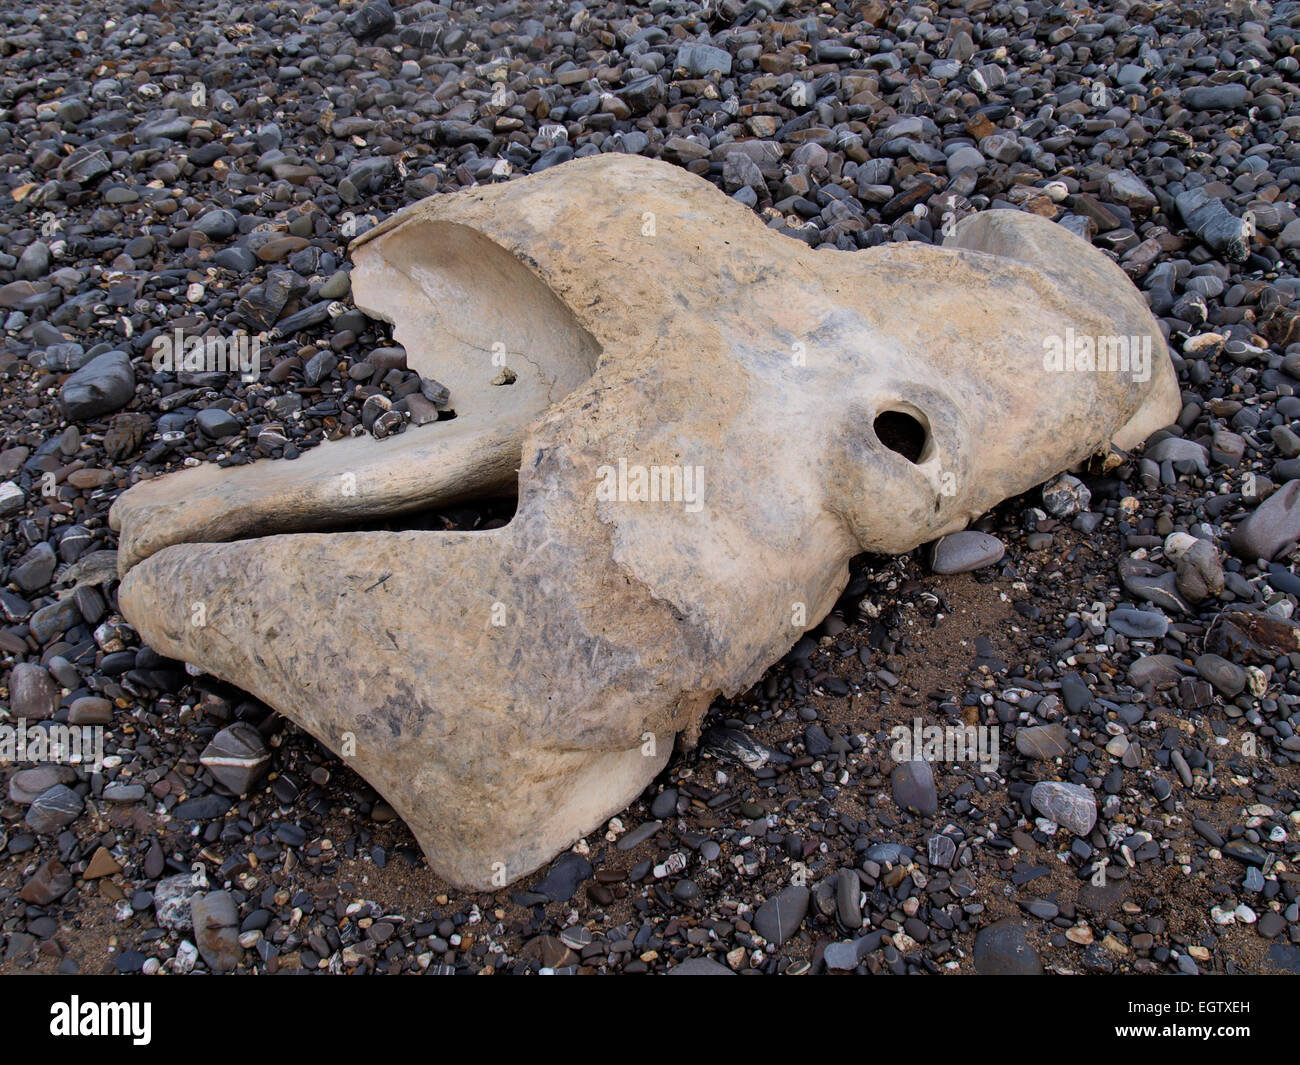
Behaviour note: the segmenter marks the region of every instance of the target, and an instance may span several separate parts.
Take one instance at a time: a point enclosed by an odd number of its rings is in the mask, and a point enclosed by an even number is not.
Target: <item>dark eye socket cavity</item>
[[[885,410],[878,415],[873,424],[873,429],[877,437],[884,446],[900,455],[913,464],[918,464],[930,440],[929,428],[915,415],[901,410]]]

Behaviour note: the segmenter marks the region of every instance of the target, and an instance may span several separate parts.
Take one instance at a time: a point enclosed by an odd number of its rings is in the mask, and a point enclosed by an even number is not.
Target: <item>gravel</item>
[[[0,515],[4,520],[0,620],[6,709],[33,729],[84,723],[105,730],[103,771],[1,760],[0,915],[4,972],[497,972],[1238,973],[1300,970],[1300,624],[1300,430],[1298,5],[1101,5],[1088,10],[1035,3],[916,7],[868,1],[548,6],[520,0],[481,12],[430,3],[260,6],[205,0],[168,10],[133,0],[105,8],[73,0],[0,14]],[[856,558],[833,610],[749,690],[716,700],[700,747],[679,750],[647,793],[544,870],[493,893],[457,893],[434,879],[394,810],[344,763],[249,695],[144,648],[118,615],[111,502],[134,481],[198,463],[292,462],[325,439],[431,430],[455,415],[455,394],[410,370],[389,329],[351,306],[347,243],[407,203],[609,150],[657,157],[704,176],[782,234],[829,251],[942,240],[945,219],[983,210],[1028,210],[1052,219],[1105,251],[1142,291],[1169,343],[1185,406],[1144,445],[1053,479],[912,556]],[[994,759],[894,760],[891,729],[914,723],[999,731]],[[154,365],[156,339],[260,337],[261,374]],[[509,522],[514,503],[495,500],[375,523],[388,529],[487,530]]]

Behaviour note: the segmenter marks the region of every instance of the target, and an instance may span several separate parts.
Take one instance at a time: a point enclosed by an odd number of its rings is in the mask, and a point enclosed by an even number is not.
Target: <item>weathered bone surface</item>
[[[345,758],[404,816],[437,873],[461,887],[488,888],[532,871],[631,801],[663,767],[679,733],[692,740],[713,698],[746,690],[834,605],[856,552],[908,552],[1112,444],[1129,448],[1177,416],[1180,394],[1157,324],[1125,275],[1090,245],[1036,216],[1000,210],[965,218],[943,248],[908,243],[853,253],[814,251],[767,228],[749,211],[689,172],[631,156],[609,155],[571,162],[523,180],[427,199],[395,215],[354,245],[356,304],[392,323],[412,367],[450,386],[457,417],[388,439],[327,443],[298,461],[182,472],[132,487],[116,504],[124,614],[154,648],[237,684],[288,715]],[[481,533],[298,531],[500,491],[518,484],[518,512],[508,527]],[[1153,337],[1150,379],[1118,373],[1045,371],[1044,340],[1083,334]],[[891,410],[913,417],[926,438],[916,462],[884,445],[872,426]],[[655,466],[687,472],[678,501],[636,502],[637,473]],[[623,463],[634,491],[624,500],[599,489]],[[495,349],[518,378],[496,386]],[[191,625],[194,602],[206,604],[206,625]]]

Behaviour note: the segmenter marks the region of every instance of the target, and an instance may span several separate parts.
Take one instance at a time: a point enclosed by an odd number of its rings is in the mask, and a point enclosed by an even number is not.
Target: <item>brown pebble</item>
[[[115,860],[107,849],[101,846],[93,854],[83,874],[83,879],[92,880],[114,875],[122,870],[121,865]]]
[[[108,725],[112,722],[113,705],[106,699],[97,697],[87,696],[75,699],[69,709],[68,720],[69,725]]]
[[[84,490],[96,488],[112,481],[114,476],[108,471],[100,469],[87,468],[74,471],[68,475],[67,480],[73,487]]]

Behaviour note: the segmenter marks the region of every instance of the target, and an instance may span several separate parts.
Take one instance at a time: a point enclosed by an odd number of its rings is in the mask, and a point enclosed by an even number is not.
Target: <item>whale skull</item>
[[[776,232],[700,178],[666,164],[615,154],[576,160],[521,180],[428,198],[394,215],[353,244],[355,304],[392,324],[412,368],[449,386],[457,417],[380,441],[362,437],[323,444],[295,462],[267,461],[226,469],[209,465],[139,483],[116,501],[122,612],[152,647],[254,693],[345,757],[403,816],[436,872],[461,888],[488,889],[528,874],[632,801],[664,766],[679,734],[691,743],[712,700],[745,691],[835,604],[857,552],[901,553],[963,527],[987,509],[1112,446],[1130,448],[1177,416],[1180,394],[1161,335],[1139,292],[1104,254],[1044,218],[997,210],[965,217],[941,247],[906,242],[858,252],[815,251]],[[517,490],[518,511],[506,527],[484,532],[327,532],[343,523]],[[1154,338],[1150,373],[1052,372],[1043,352],[1065,335]],[[516,379],[500,385],[503,361]]]

